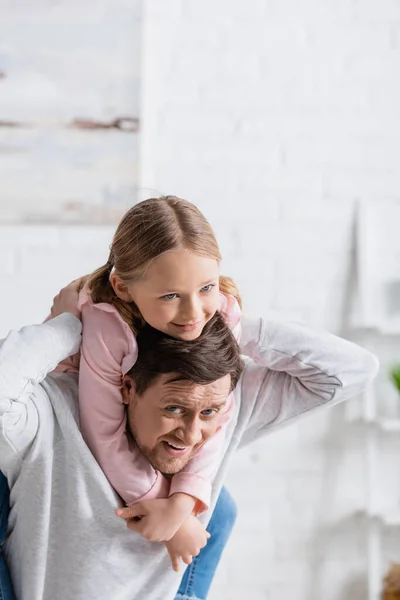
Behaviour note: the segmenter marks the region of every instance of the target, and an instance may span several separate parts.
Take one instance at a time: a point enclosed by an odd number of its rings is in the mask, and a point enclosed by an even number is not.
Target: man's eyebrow
[[[191,382],[188,379],[180,375],[176,375],[165,381],[163,385],[168,385],[166,384],[182,381],[186,381]],[[216,401],[216,400],[211,403],[212,407],[219,408],[223,407],[227,402],[228,398],[225,398],[220,401]],[[178,398],[175,402],[180,405],[191,407],[193,406],[193,402],[188,402],[182,398]],[[170,398],[163,398],[161,402],[164,404],[170,404],[175,401]]]
[[[221,401],[216,401],[212,402],[211,406],[215,408],[222,408],[227,402],[227,398],[226,398]]]
[[[189,401],[189,402],[181,398],[177,399],[169,398],[165,398],[161,400],[161,405],[176,405],[183,406],[189,408],[193,408],[193,402]],[[228,399],[224,399],[220,401],[213,401],[211,400],[209,404],[209,408],[221,408],[226,405]]]

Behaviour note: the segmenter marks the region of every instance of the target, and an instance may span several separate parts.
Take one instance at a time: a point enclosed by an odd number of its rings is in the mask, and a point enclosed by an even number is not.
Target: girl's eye
[[[172,293],[161,297],[161,299],[165,300],[169,301],[167,300],[172,300],[176,298],[178,294]]]
[[[202,411],[202,415],[207,417],[214,416],[214,413],[215,415],[217,411],[214,409],[207,409]]]
[[[200,290],[203,292],[209,292],[214,286],[214,284],[209,284],[205,286]]]
[[[167,406],[165,410],[171,414],[180,414],[181,408],[176,406]]]

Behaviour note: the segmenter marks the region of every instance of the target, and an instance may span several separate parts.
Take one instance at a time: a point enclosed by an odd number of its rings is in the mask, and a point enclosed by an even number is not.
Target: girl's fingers
[[[173,569],[175,572],[179,572],[180,568],[180,559],[179,557],[175,557],[171,559]]]
[[[172,566],[172,567],[175,572],[179,572],[180,566],[180,557],[177,555],[173,554],[168,550]]]
[[[142,533],[143,528],[143,524],[141,521],[129,520],[128,520],[126,524],[127,528],[128,528],[133,531],[140,534],[141,535],[143,535],[143,531]]]
[[[133,518],[142,517],[146,514],[140,502],[138,502],[133,505],[129,507],[120,508],[115,511],[115,514],[119,517],[123,519],[128,520]]]

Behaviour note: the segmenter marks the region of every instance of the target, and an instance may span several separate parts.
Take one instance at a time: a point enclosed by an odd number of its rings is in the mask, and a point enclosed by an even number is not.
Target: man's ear
[[[131,377],[128,376],[130,375],[125,375],[122,380],[122,384],[121,391],[123,403],[126,405],[130,405],[129,404],[132,399],[132,398],[135,393],[135,386],[134,382]]]
[[[131,295],[128,291],[127,286],[120,278],[117,274],[113,273],[110,276],[110,282],[113,289],[118,298],[126,302],[133,302],[133,299]]]

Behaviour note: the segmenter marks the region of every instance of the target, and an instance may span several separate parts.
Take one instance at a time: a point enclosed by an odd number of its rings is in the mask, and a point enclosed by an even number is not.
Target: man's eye
[[[168,294],[161,297],[161,299],[166,300],[172,300],[176,298],[177,298],[177,294],[173,293],[169,294]]]
[[[174,406],[167,406],[165,410],[170,413],[173,414],[179,414],[182,409],[180,407]]]
[[[217,411],[214,409],[206,409],[202,411],[202,415],[205,416],[214,416],[214,413],[215,415]]]
[[[211,291],[212,288],[216,286],[213,284],[209,284],[207,285],[202,288],[201,289],[202,292],[207,292]]]

